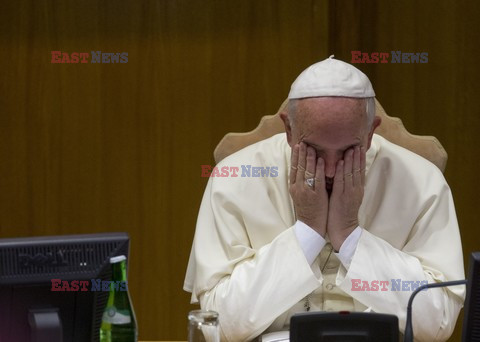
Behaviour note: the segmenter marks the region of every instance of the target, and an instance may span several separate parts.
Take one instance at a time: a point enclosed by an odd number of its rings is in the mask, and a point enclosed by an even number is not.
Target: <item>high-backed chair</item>
[[[375,132],[390,141],[420,155],[433,163],[444,173],[448,157],[447,153],[438,140],[432,136],[421,136],[410,134],[403,125],[402,121],[398,118],[388,116],[383,108],[376,99],[376,114],[382,118],[382,122]],[[285,100],[275,115],[269,115],[262,117],[260,123],[254,130],[244,133],[229,133],[224,136],[217,146],[214,152],[214,156],[216,163],[220,162],[225,157],[249,145],[277,134],[285,131],[283,123],[279,115],[286,107],[288,100]]]

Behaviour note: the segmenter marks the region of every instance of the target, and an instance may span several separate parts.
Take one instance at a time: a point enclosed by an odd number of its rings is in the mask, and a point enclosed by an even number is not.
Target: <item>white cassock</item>
[[[184,289],[192,293],[192,302],[200,301],[201,307],[219,312],[222,341],[249,341],[265,332],[287,329],[291,315],[305,310],[306,302],[312,310],[336,311],[340,310],[367,311],[398,315],[400,331],[404,329],[407,303],[412,291],[412,281],[417,286],[423,281],[434,282],[464,279],[463,257],[459,232],[451,191],[439,169],[425,159],[375,135],[367,155],[365,194],[359,212],[359,223],[361,233],[349,266],[340,263],[329,242],[310,265],[294,232],[296,220],[293,205],[288,188],[291,150],[283,133],[252,145],[224,159],[217,167],[239,167],[238,177],[210,177],[202,202],[185,281]],[[447,288],[424,291],[417,295],[413,308],[413,325],[416,341],[441,341],[447,339],[453,330],[466,293],[463,285]],[[242,166],[278,167],[278,176],[271,172],[263,177],[242,177]],[[380,281],[389,281],[384,292],[379,285]]]

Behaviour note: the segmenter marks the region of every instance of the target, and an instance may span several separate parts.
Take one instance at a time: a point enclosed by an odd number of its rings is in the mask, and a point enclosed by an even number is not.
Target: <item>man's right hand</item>
[[[317,158],[315,150],[311,147],[302,142],[293,147],[292,151],[290,177],[290,185],[289,189],[295,208],[297,219],[301,221],[316,231],[325,238],[328,213],[328,196],[325,185],[324,161],[321,157]],[[310,178],[314,178],[314,184],[311,188],[305,181]]]

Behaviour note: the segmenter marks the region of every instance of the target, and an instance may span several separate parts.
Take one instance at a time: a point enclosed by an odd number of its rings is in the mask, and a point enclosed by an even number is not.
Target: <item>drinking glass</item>
[[[220,342],[218,320],[218,313],[214,311],[198,310],[194,310],[189,312],[188,317],[189,323],[188,342]]]

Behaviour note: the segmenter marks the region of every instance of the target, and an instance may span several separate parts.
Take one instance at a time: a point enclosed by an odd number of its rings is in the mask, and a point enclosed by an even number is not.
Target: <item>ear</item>
[[[380,125],[382,120],[381,117],[377,116],[376,115],[373,121],[372,126],[369,133],[368,138],[368,146],[367,151],[370,147],[371,143],[375,129]]]
[[[283,111],[279,113],[279,115],[283,122],[285,127],[285,131],[287,135],[287,141],[290,146],[292,146],[292,130],[288,115],[285,111]]]

